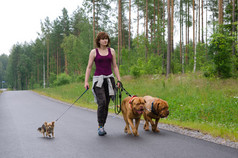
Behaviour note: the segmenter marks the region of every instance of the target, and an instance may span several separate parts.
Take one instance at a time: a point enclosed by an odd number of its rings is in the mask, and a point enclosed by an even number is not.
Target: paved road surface
[[[55,131],[55,139],[43,138],[41,134],[36,129],[42,125],[44,121],[54,121],[63,112],[67,109],[69,105],[39,95],[30,91],[7,91],[0,95],[0,158],[87,158],[123,158],[172,158],[238,158],[238,150],[224,146],[189,137],[168,131],[163,130],[158,134],[143,131],[143,125],[140,125],[139,130],[140,136],[136,137],[124,134],[123,130],[125,125],[124,120],[119,117],[109,116],[106,126],[107,135],[103,137],[97,136],[97,127],[96,112],[73,106],[56,124]]]

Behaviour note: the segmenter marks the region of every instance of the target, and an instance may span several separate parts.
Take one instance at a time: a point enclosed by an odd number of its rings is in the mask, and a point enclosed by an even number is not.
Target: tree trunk
[[[195,0],[193,0],[193,50],[195,50]]]
[[[49,39],[47,36],[47,87],[49,87],[49,74],[50,70],[48,69],[50,69],[49,62]]]
[[[174,46],[173,48],[174,42],[173,36],[174,24],[174,0],[171,0],[172,11],[171,14],[171,54],[175,53],[174,52]],[[175,55],[174,56],[175,58]]]
[[[167,4],[168,20],[168,39],[167,54],[167,66],[166,77],[169,77],[169,75],[171,72],[171,23],[170,8],[170,0],[167,0]]]
[[[146,48],[145,57],[147,61],[148,47],[148,0],[146,0]]]
[[[127,31],[129,31],[128,35],[129,33],[128,38],[128,45],[129,51],[131,46],[130,47],[130,42],[131,38],[130,40],[131,34],[131,0],[129,0],[129,30]]]
[[[198,15],[199,13],[198,18],[198,41],[200,44],[200,0],[198,0],[199,1],[198,8],[199,6],[198,10],[199,12]]]
[[[233,0],[233,4],[232,7],[233,5],[232,12],[232,36],[235,37],[235,0]],[[235,55],[235,43],[233,40],[232,50],[232,54]]]
[[[37,59],[37,83],[39,83],[39,71],[40,73],[39,68],[39,61]]]
[[[165,32],[164,30],[163,32],[163,56],[162,69],[163,73],[164,72],[165,66]],[[163,0],[163,29],[165,30],[165,0]]]
[[[95,0],[95,14],[96,14],[95,17],[95,35],[96,37],[99,30],[99,17],[100,7],[99,3],[96,3],[98,1]]]
[[[208,31],[207,27],[208,29],[207,24],[207,11],[208,9],[206,7],[206,59],[208,59],[207,46],[207,29]],[[207,0],[206,3],[207,5]]]
[[[44,49],[43,51],[43,88],[45,88],[45,60],[44,57],[45,59],[44,54]],[[44,43],[44,45],[45,45],[45,44]]]
[[[196,22],[194,22],[194,28],[195,26],[194,35],[194,63],[193,72],[195,73],[196,72],[197,60],[196,61],[197,57],[196,59],[197,52],[196,51],[197,45],[196,47],[196,42],[197,38],[196,40],[197,30],[197,19],[198,17],[196,13]]]
[[[188,30],[187,32],[188,28],[187,30],[188,26],[188,16],[190,16],[186,13],[188,13],[188,8],[189,10],[187,3],[189,2],[186,2],[185,5],[186,9],[185,13],[186,19],[185,24],[186,22],[185,27],[185,64],[188,64]]]
[[[62,66],[61,62],[61,58],[60,45],[58,49],[60,50],[58,50],[59,52],[59,73],[61,73],[61,64]]]
[[[148,26],[150,23],[150,31],[151,29],[150,34],[150,41],[152,44],[153,38],[153,19],[147,19],[152,21],[149,23],[148,21]],[[148,35],[149,33],[149,28],[148,30]],[[149,43],[149,40],[148,41]]]
[[[181,7],[182,1],[180,1],[180,12],[179,16],[180,20],[179,19],[180,23],[180,63],[182,63],[182,20],[181,9],[182,11]]]
[[[188,8],[187,13],[188,19],[187,24],[188,22],[187,27],[187,54],[186,61],[187,59],[187,64],[189,64],[189,13],[190,15],[189,10],[189,2],[188,0],[187,7]]]
[[[219,13],[219,17],[218,21],[219,25],[223,24],[223,0],[219,0],[219,7],[218,5]]]
[[[182,15],[181,16],[181,26],[182,24],[181,31],[181,40],[182,38],[181,43],[181,59],[182,69],[182,73],[185,73],[184,66],[185,65],[184,62],[184,34],[183,29],[184,31],[184,24],[183,26],[184,20],[183,18],[185,17]],[[183,10],[183,3],[184,2],[180,1],[181,4],[180,9]],[[183,12],[181,11],[180,11],[181,13]]]
[[[139,16],[139,2],[137,5],[137,37],[139,37],[139,19],[140,21]]]
[[[95,37],[95,0],[93,0],[93,47],[96,48]]]
[[[202,18],[201,20],[202,20],[201,22],[202,28],[201,32],[202,30],[202,43],[204,43],[204,39],[203,34],[204,33],[203,20],[203,0],[200,1],[202,1],[201,5],[202,5],[201,7],[202,11],[202,16],[201,14]]]
[[[154,13],[153,26],[153,35],[155,40],[156,38],[156,26],[155,28],[156,24],[156,14],[157,16],[156,11],[156,0],[154,0]],[[158,9],[159,11],[159,8]]]
[[[122,19],[121,21],[122,16],[121,9],[121,0],[118,0],[118,66],[120,66],[120,56],[122,41],[121,43],[122,39],[121,40],[122,36],[122,32],[121,27],[122,23],[121,25]]]
[[[66,52],[65,54],[65,73],[68,74],[68,65]]]
[[[160,0],[158,0],[158,5],[157,20],[157,41],[158,39],[157,46],[157,54],[160,55],[160,41],[161,43],[160,38],[160,9],[159,11],[160,5]]]
[[[139,46],[139,19],[140,21],[139,12],[139,3],[137,3],[137,49]]]

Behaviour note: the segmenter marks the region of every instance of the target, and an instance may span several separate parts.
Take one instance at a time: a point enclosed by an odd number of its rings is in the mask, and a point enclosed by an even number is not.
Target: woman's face
[[[108,39],[106,38],[104,39],[100,39],[99,44],[100,42],[100,46],[107,46],[108,44]]]

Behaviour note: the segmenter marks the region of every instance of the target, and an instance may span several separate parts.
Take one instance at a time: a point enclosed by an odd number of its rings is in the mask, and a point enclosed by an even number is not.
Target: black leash
[[[115,89],[116,94],[114,102],[114,106],[115,114],[116,114],[118,115],[121,111],[122,94],[122,91],[124,91],[128,96],[132,97],[132,96],[128,91],[127,92],[123,86],[123,85],[120,81],[116,82],[119,83],[119,88],[116,84],[116,91]]]
[[[88,88],[82,93],[81,97],[80,95],[77,100],[72,104],[67,108],[69,109],[65,109],[67,110],[63,112],[55,121],[56,122],[70,109],[82,96],[87,92]]]
[[[132,97],[132,95],[128,92],[127,92],[123,86],[123,84],[119,81],[117,82],[121,85],[120,86],[121,91],[124,91],[128,96]]]

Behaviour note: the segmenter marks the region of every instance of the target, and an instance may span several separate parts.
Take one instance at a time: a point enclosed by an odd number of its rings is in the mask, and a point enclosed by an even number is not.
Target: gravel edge
[[[224,139],[220,137],[214,137],[208,134],[205,134],[201,132],[196,130],[186,129],[178,126],[172,125],[161,123],[159,123],[158,126],[159,129],[161,129],[177,133],[188,136],[199,139],[207,141],[218,144],[226,146],[233,148],[238,149],[238,142],[234,142],[227,139]],[[122,116],[117,115],[112,113],[108,114],[113,117],[117,117],[122,119]],[[144,124],[145,121],[143,120],[141,120],[141,124]]]
[[[184,135],[192,137],[199,139],[205,140],[211,142],[218,144],[224,145],[230,147],[238,149],[238,142],[234,142],[220,137],[214,137],[208,134],[201,133],[200,131],[187,129],[182,128],[177,126],[166,124],[159,123],[159,125],[158,125],[160,129],[162,129],[178,133]]]

